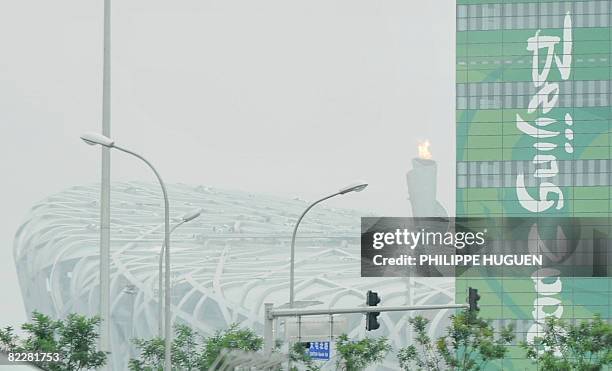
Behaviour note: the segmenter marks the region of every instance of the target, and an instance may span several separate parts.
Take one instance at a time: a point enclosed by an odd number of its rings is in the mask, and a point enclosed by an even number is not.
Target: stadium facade
[[[457,216],[520,217],[556,218],[561,217],[610,217],[612,197],[610,129],[612,80],[611,59],[612,29],[610,25],[612,1],[559,1],[457,0],[456,65],[457,190],[456,195]],[[482,315],[499,323],[515,322],[519,332],[518,340],[530,339],[538,334],[545,316],[554,316],[572,320],[589,319],[598,313],[609,320],[612,313],[612,281],[604,277],[575,278],[543,277],[536,271],[532,277],[517,278],[457,279],[456,300],[465,298],[467,286],[480,288]],[[514,347],[507,358],[491,367],[498,369],[523,369],[533,367],[524,359],[524,352]]]
[[[188,324],[205,336],[236,322],[263,334],[263,309],[266,302],[282,305],[288,302],[289,257],[291,232],[297,218],[307,205],[305,201],[196,186],[170,185],[171,216],[177,218],[195,208],[204,210],[199,218],[181,226],[172,234],[172,304],[175,321]],[[98,264],[99,228],[99,186],[78,186],[49,197],[33,207],[26,221],[17,232],[14,247],[15,260],[24,301],[28,314],[35,310],[61,318],[72,312],[94,315],[98,312],[99,278]],[[385,305],[449,303],[454,300],[454,284],[450,279],[360,278],[360,216],[369,216],[355,211],[327,208],[322,204],[311,211],[301,224],[296,247],[296,303],[311,308],[364,305],[367,290],[378,291]],[[158,258],[163,235],[163,204],[158,186],[144,183],[117,183],[112,186],[111,225],[111,300],[112,364],[116,370],[124,370],[129,357],[137,355],[129,339],[156,337],[158,329]],[[367,335],[389,337],[395,347],[408,345],[410,336],[406,313],[382,313],[380,329]],[[347,316],[350,337],[365,337],[364,315]],[[449,311],[428,314],[433,322],[432,333],[442,330]],[[395,357],[388,357],[381,369],[397,369]]]

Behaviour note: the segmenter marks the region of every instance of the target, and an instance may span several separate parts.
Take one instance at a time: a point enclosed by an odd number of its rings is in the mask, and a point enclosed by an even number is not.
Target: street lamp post
[[[110,356],[110,249],[110,169],[111,161],[109,148],[103,147],[101,151],[101,175],[100,198],[100,222],[99,271],[100,282],[99,305],[99,314],[101,319],[99,344],[100,350]],[[102,133],[106,136],[111,136],[111,12],[111,0],[104,0],[103,53],[102,100]],[[102,370],[111,370],[107,364]]]
[[[303,212],[298,219],[293,230],[291,245],[290,272],[290,285],[289,304],[290,308],[294,308],[294,279],[295,251],[295,242],[297,230],[300,223],[306,213],[316,205],[321,202],[336,196],[341,195],[352,192],[359,192],[366,188],[368,184],[364,182],[358,182],[347,186],[341,189],[335,193],[322,198],[309,205]]]
[[[162,318],[163,308],[162,291],[163,293],[163,278],[162,280],[163,272],[163,261],[165,246],[163,243],[159,255],[158,278],[158,294],[159,292],[158,309],[159,337],[163,337],[163,324],[164,322]],[[188,222],[199,217],[201,213],[200,209],[191,212],[183,215],[180,221],[171,228],[170,233],[171,234],[179,227],[183,224]]]
[[[86,133],[81,136],[81,139],[90,145],[100,145],[112,149],[116,149],[136,157],[144,162],[154,173],[158,180],[162,190],[164,201],[164,220],[165,224],[164,233],[165,259],[165,335],[165,349],[164,370],[171,371],[171,345],[172,341],[171,320],[170,301],[171,297],[170,292],[170,231],[169,202],[166,187],[160,175],[150,162],[142,156],[127,149],[117,146],[113,140],[103,135],[96,133]]]

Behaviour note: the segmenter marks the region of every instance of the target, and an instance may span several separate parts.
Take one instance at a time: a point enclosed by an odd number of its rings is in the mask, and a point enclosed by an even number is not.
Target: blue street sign
[[[308,350],[308,354],[312,359],[321,360],[330,360],[330,342],[310,342],[310,346]]]

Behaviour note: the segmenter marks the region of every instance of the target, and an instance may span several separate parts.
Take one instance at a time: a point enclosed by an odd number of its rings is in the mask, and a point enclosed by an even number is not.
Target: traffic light
[[[480,309],[478,306],[478,302],[481,298],[479,294],[477,289],[470,287],[469,288],[468,295],[469,311],[472,312],[479,311]]]
[[[380,325],[377,318],[380,314],[380,312],[367,312],[366,315],[366,331],[370,331],[378,329]],[[377,306],[381,301],[381,300],[377,293],[369,290],[366,295],[366,304],[369,306]]]

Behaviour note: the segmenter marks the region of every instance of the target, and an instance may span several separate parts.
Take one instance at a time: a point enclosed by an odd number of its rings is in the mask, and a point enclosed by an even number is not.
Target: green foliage
[[[97,329],[101,321],[99,317],[90,318],[77,314],[69,314],[65,320],[53,320],[45,315],[35,311],[31,322],[21,325],[27,336],[22,339],[15,335],[11,326],[0,330],[0,349],[6,352],[19,353],[51,353],[59,355],[59,359],[32,362],[45,369],[55,371],[82,370],[99,368],[106,363],[106,355],[101,351],[95,350],[98,337]]]
[[[74,313],[68,315],[64,321],[59,323],[58,329],[59,331],[59,353],[65,355],[64,360],[68,369],[73,370],[89,369],[99,367],[105,364],[106,360],[106,355],[101,351],[96,351],[96,344],[99,336],[97,332],[97,328],[101,321],[99,317],[89,318]]]
[[[429,336],[426,331],[429,321],[421,316],[414,317],[409,320],[416,334],[416,344],[400,349],[397,356],[400,366],[403,370],[443,370],[447,369],[464,371],[473,370],[483,370],[490,361],[503,358],[507,351],[506,346],[514,339],[513,326],[508,326],[500,329],[500,334],[496,340],[494,330],[490,323],[478,317],[474,312],[464,311],[451,317],[451,325],[447,328],[446,335],[441,337],[434,341]]]
[[[202,361],[200,356],[197,351],[198,347],[197,334],[193,329],[185,325],[175,325],[175,335],[173,339],[172,350],[172,356],[173,364],[179,365],[181,369],[189,370],[194,369],[198,369]]]
[[[598,314],[590,321],[583,321],[577,325],[571,324],[552,316],[546,318],[542,337],[536,337],[532,343],[523,342],[521,346],[527,351],[527,357],[535,361],[541,370],[559,370],[596,371],[601,370],[606,366],[612,365],[612,325],[602,320]]]
[[[188,326],[178,323],[175,327],[175,332],[172,342],[172,362],[173,368],[184,370],[192,370],[207,369],[203,367],[204,361],[200,352],[201,346],[200,336]],[[165,355],[165,338],[156,337],[148,340],[138,339],[132,339],[133,342],[140,351],[140,359],[130,359],[128,366],[130,370],[137,371],[144,371],[163,370]]]
[[[290,350],[289,355],[290,360],[294,363],[298,363],[303,365],[306,371],[318,371],[322,368],[315,363],[306,350],[303,344],[299,343],[294,343]],[[293,371],[299,370],[294,365],[291,369]]]
[[[208,338],[204,338],[186,325],[176,325],[172,345],[172,362],[173,368],[183,370],[208,370],[220,354],[223,349],[238,349],[246,351],[259,351],[263,345],[263,339],[255,334],[252,330],[239,328],[237,324],[232,324],[228,329],[220,331]],[[129,363],[129,369],[133,371],[154,371],[163,370],[165,345],[164,339],[157,337],[149,340],[136,339],[132,340],[140,351],[140,359],[131,359]]]
[[[130,370],[137,371],[142,371],[163,370],[165,345],[163,338],[157,337],[148,340],[138,339],[133,339],[132,341],[140,351],[140,359],[130,359],[128,366]]]
[[[344,370],[353,371],[363,370],[370,365],[381,362],[391,349],[387,338],[383,337],[377,338],[367,338],[357,341],[351,341],[345,333],[337,339],[336,346],[336,352],[340,358],[337,362],[337,367]]]
[[[14,329],[10,326],[0,329],[0,351],[9,352],[18,349],[18,344],[19,338],[13,333]]]
[[[410,345],[399,350],[397,356],[401,369],[406,370],[412,369],[412,363],[415,363],[417,369],[424,370],[439,370],[441,366],[441,357],[436,351],[435,345],[432,342],[426,331],[428,320],[420,316],[409,319],[409,322],[412,326],[416,334],[416,342],[420,348],[420,354],[415,345]]]
[[[227,330],[219,331],[213,336],[205,339],[203,350],[203,354],[204,366],[210,367],[219,355],[222,349],[236,349],[255,352],[260,350],[263,345],[263,339],[256,334],[252,329],[240,329],[238,324],[232,324]]]

